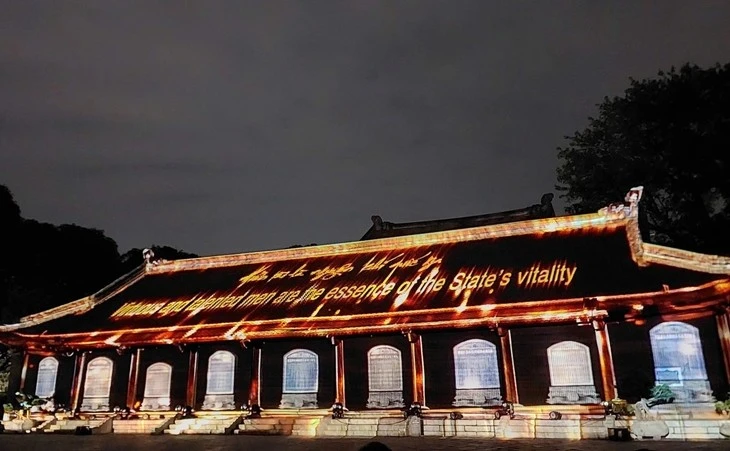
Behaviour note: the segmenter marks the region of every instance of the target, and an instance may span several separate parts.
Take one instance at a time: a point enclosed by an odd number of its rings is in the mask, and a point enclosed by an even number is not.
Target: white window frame
[[[551,385],[556,387],[563,386],[593,386],[594,382],[592,362],[590,353],[590,349],[587,345],[574,341],[567,340],[554,344],[547,348],[549,372],[550,372]],[[587,372],[585,380],[579,380],[573,383],[556,383],[556,377],[558,368],[553,363],[555,353],[570,348],[568,347],[579,350],[583,353],[584,358],[587,363]]]
[[[664,334],[665,329],[676,328],[681,329],[680,334],[687,334],[692,335],[693,344],[698,352],[694,357],[698,359],[700,366],[700,372],[701,380],[708,380],[706,364],[704,356],[704,351],[702,347],[702,343],[698,328],[690,324],[677,321],[669,321],[658,324],[649,330],[654,367],[655,379],[657,383],[667,383],[674,382],[670,385],[679,386],[684,385],[684,380],[691,380],[696,378],[687,378],[683,373],[683,368],[675,365],[669,366],[658,366],[658,342],[663,339],[657,337]],[[661,370],[676,371],[679,377],[677,381],[672,381],[665,379],[659,379],[658,374]],[[676,364],[678,362],[671,362]]]
[[[87,363],[84,387],[84,398],[107,398],[110,396],[110,392],[114,371],[114,362],[110,359],[106,357],[96,357]],[[93,364],[98,362],[99,363],[104,362],[108,364],[108,378],[106,382],[105,389],[104,393],[89,394],[88,392],[90,371],[89,370]]]
[[[469,339],[458,344],[453,347],[454,365],[454,373],[456,388],[458,390],[474,390],[483,389],[500,388],[499,379],[499,363],[497,357],[496,345],[484,339]],[[465,386],[460,387],[459,383],[461,372],[458,362],[470,357],[459,354],[460,350],[469,346],[477,343],[484,346],[487,351],[483,353],[487,356],[494,355],[494,361],[488,361],[487,366],[488,368],[495,364],[495,370],[497,373],[497,381],[496,385],[474,386],[475,387]]]
[[[162,362],[156,362],[148,367],[146,371],[145,382],[145,387],[144,398],[169,398],[171,390],[172,366],[166,363]],[[157,394],[149,392],[151,386],[150,381],[150,372],[157,368],[163,368],[167,371],[166,393],[162,394]]]
[[[59,364],[59,361],[53,357],[45,357],[39,362],[36,383],[35,396],[41,398],[50,398],[54,396],[56,387]],[[49,371],[52,371],[52,381],[49,392],[39,392],[42,372],[44,368],[48,369],[47,364],[51,365]]]
[[[283,358],[283,371],[282,392],[291,394],[304,393],[318,393],[319,383],[319,362],[317,353],[307,349],[298,348],[290,351],[285,354]],[[287,386],[287,371],[289,368],[288,358],[294,354],[305,354],[314,357],[315,369],[314,385],[313,390],[308,388],[306,389],[292,389]]]
[[[400,350],[392,346],[386,345],[378,345],[370,349],[367,354],[368,368],[368,386],[370,392],[390,392],[403,391],[403,371],[402,354]],[[371,375],[373,374],[373,355],[384,350],[392,351],[391,354],[395,354],[397,357],[397,365],[398,369],[397,374],[397,386],[385,389],[380,388],[376,389],[373,388],[372,383],[373,379]]]
[[[206,395],[226,395],[233,394],[235,389],[236,356],[234,353],[224,350],[219,350],[211,355],[208,360],[208,366],[206,382]],[[227,387],[231,388],[221,391],[215,391],[211,390],[211,362],[216,356],[220,356],[225,355],[231,357],[231,370],[229,376]]]

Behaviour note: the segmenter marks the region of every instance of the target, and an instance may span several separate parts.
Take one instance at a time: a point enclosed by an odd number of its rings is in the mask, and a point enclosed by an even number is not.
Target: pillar
[[[516,404],[519,404],[519,396],[517,388],[511,339],[511,333],[509,329],[499,328],[498,327],[497,332],[500,339],[501,347],[502,367],[505,383],[505,395],[506,401]]]
[[[130,360],[130,366],[126,399],[126,407],[135,408],[140,362],[142,349],[137,349],[136,352],[131,353]]]
[[[604,400],[611,400],[617,398],[616,382],[609,337],[607,325],[603,319],[594,319],[592,323],[595,333],[601,372],[601,377],[604,396]]]
[[[254,344],[252,351],[252,357],[251,378],[249,390],[248,403],[250,405],[260,405],[260,384],[261,362],[261,348],[259,344]]]
[[[20,381],[19,386],[18,392],[25,393],[25,386],[30,355],[26,349],[23,353],[23,361],[21,369]]]
[[[79,402],[80,394],[83,382],[86,364],[86,352],[77,352],[76,356],[75,356],[74,373],[72,384],[72,390],[70,399],[71,401],[71,409],[73,413],[79,406]]]
[[[722,351],[726,378],[726,382],[730,383],[730,313],[726,310],[715,316],[718,333]]]
[[[187,378],[186,405],[195,408],[196,402],[197,375],[198,365],[198,351],[195,349],[189,349],[189,362]]]
[[[409,331],[406,335],[410,344],[412,373],[413,379],[413,402],[417,402],[424,407],[426,406],[425,391],[425,377],[422,340],[420,335]]]
[[[344,351],[344,343],[342,339],[332,337],[332,342],[335,348],[335,359],[336,381],[336,397],[335,402],[346,406],[345,395],[345,374]]]

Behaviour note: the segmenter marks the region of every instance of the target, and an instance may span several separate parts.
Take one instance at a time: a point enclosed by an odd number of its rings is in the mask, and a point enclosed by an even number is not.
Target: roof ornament
[[[142,252],[143,257],[146,267],[153,266],[157,265],[164,262],[162,259],[156,257],[153,250],[148,248],[144,248]]]
[[[373,230],[378,231],[388,230],[392,230],[394,225],[392,222],[384,221],[381,216],[377,215],[372,215],[371,219],[373,223]]]
[[[630,189],[625,197],[624,202],[613,203],[599,210],[599,214],[606,216],[629,217],[636,217],[638,214],[638,205],[643,193],[643,186],[638,186]]]

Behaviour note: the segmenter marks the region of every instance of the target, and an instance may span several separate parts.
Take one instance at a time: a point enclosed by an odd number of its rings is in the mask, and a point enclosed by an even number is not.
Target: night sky
[[[0,0],[0,183],[10,187],[26,218],[100,228],[119,243],[120,251],[162,243],[204,255],[358,239],[371,226],[370,215],[379,214],[387,221],[400,222],[470,215],[520,208],[539,202],[542,193],[554,191],[557,147],[565,143],[563,137],[585,127],[603,96],[622,94],[630,77],[642,78],[689,61],[704,66],[730,60],[730,1],[539,1],[278,1],[58,1]]]

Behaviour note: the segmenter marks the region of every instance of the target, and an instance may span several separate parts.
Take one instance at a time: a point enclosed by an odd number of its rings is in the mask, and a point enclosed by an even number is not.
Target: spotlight
[[[463,414],[462,414],[459,412],[451,412],[449,416],[451,420],[458,420],[463,419]]]
[[[186,405],[182,410],[182,418],[194,418],[194,410],[192,406]]]
[[[252,419],[261,418],[261,414],[262,410],[260,406],[258,404],[254,404],[249,406],[248,410],[249,414],[244,418],[248,419]]]
[[[343,404],[338,402],[332,406],[332,419],[340,419],[344,418],[344,411],[345,409]]]
[[[116,407],[115,407],[114,411],[118,419],[125,420],[130,419],[131,414],[131,410],[128,406],[124,408]]]
[[[503,416],[507,416],[511,419],[513,419],[515,415],[514,412],[514,404],[507,402],[503,402],[501,406],[494,412],[494,418],[498,420]]]
[[[604,409],[604,412],[606,416],[613,414],[613,408],[612,403],[611,403],[608,401],[603,401],[602,400],[601,405]]]
[[[552,411],[550,412],[549,413],[549,419],[552,420],[559,420],[562,418],[562,414],[560,412],[556,411]]]
[[[404,409],[404,418],[409,418],[407,417],[414,416],[420,418],[422,417],[422,408],[421,404],[417,402],[412,402],[408,408]]]

